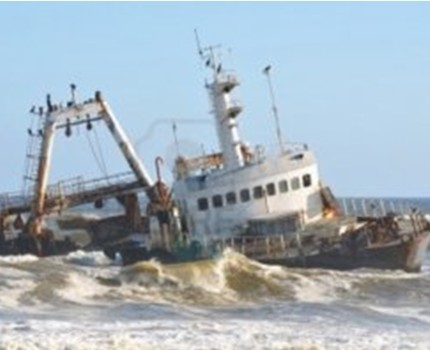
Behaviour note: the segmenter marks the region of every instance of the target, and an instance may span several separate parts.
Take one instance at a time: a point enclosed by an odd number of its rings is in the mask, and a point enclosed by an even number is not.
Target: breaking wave
[[[64,257],[39,258],[32,256],[7,257],[0,260],[0,349],[151,349],[296,349],[355,349],[414,348],[430,342],[427,332],[430,322],[430,273],[427,269],[423,274],[410,274],[398,271],[361,270],[350,272],[340,272],[316,269],[292,269],[261,264],[227,248],[217,259],[182,264],[164,265],[154,260],[141,262],[131,266],[122,267],[104,257],[101,252],[76,252]],[[397,331],[400,325],[405,333],[401,337]],[[343,327],[343,332],[337,332],[338,327]]]
[[[7,257],[0,260],[0,301],[13,300],[29,305],[38,302],[57,305],[62,302],[67,304],[98,305],[114,301],[145,302],[207,306],[221,306],[276,301],[315,303],[348,303],[353,304],[357,302],[381,306],[395,305],[401,301],[402,305],[414,305],[430,301],[430,279],[428,274],[411,274],[398,271],[385,271],[361,270],[350,272],[340,272],[316,269],[291,269],[278,266],[268,266],[249,259],[234,251],[228,249],[217,259],[178,264],[164,265],[154,260],[140,262],[132,266],[122,267],[108,259],[100,252],[74,252],[65,257],[57,257],[42,259],[32,256]]]
[[[34,262],[39,260],[40,259],[36,256],[30,254],[26,254],[25,255],[21,255],[1,256],[0,259],[0,265],[3,264],[17,264],[21,263]]]
[[[69,253],[68,255],[64,257],[64,261],[67,263],[78,265],[95,267],[98,266],[104,266],[119,265],[121,261],[111,261],[102,251],[87,252],[80,250],[73,252]]]

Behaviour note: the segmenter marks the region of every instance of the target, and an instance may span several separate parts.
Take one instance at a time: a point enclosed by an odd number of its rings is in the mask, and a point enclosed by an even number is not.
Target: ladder
[[[43,140],[44,123],[45,119],[43,115],[40,113],[35,116],[36,120],[36,126],[34,129],[32,124],[28,130],[28,134],[29,134],[26,151],[25,164],[23,183],[23,195],[27,197],[31,197],[34,191],[34,187],[37,180],[39,164],[40,162],[42,142]]]

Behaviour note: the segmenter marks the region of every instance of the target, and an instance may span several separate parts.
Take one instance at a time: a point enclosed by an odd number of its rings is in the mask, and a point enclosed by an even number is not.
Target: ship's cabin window
[[[241,202],[246,202],[250,201],[250,193],[249,189],[242,189],[240,192],[240,196]]]
[[[262,186],[257,186],[253,188],[253,195],[254,199],[261,199],[264,195],[264,191]]]
[[[270,183],[266,185],[266,190],[268,195],[271,196],[275,195],[276,193],[276,188],[274,183]]]
[[[288,182],[285,180],[281,180],[278,184],[279,190],[281,193],[285,193],[288,192]]]
[[[185,215],[188,211],[187,201],[185,200],[183,200],[182,203],[182,210],[184,214],[185,212]]]
[[[214,208],[218,208],[223,206],[223,197],[220,195],[216,195],[212,197],[212,204]]]
[[[203,211],[207,210],[208,208],[209,207],[207,198],[199,198],[197,201],[198,206],[198,210]]]
[[[236,204],[236,193],[234,192],[230,192],[226,194],[226,201],[228,205],[231,205]]]
[[[300,187],[300,181],[298,177],[294,177],[291,181],[291,186],[292,190],[298,190]]]
[[[312,181],[311,176],[310,174],[305,174],[302,179],[303,181],[303,186],[306,187],[310,187],[312,185]]]

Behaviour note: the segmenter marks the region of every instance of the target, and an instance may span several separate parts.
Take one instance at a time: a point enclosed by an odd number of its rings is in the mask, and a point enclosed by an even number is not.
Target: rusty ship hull
[[[252,254],[244,254],[249,258],[254,259],[262,263],[270,265],[277,265],[294,268],[319,268],[345,271],[363,268],[381,269],[388,270],[403,270],[407,272],[419,272],[425,259],[426,253],[430,243],[430,231],[426,231],[415,237],[410,237],[407,241],[399,239],[389,243],[371,246],[355,251],[344,251],[341,247],[335,246],[325,251],[313,252],[306,254],[299,254],[286,251],[284,256],[275,255],[255,256]],[[105,254],[113,259],[117,253],[121,256],[124,265],[128,265],[147,260],[154,259],[164,264],[171,264],[196,261],[209,258],[209,256],[204,256],[193,253],[188,255],[178,254],[161,249],[149,250],[143,247],[132,247],[110,247],[105,250]],[[289,253],[295,256],[288,256]]]
[[[390,270],[403,270],[407,272],[418,272],[420,271],[426,256],[426,252],[430,243],[430,231],[426,231],[418,236],[411,238],[406,241],[400,239],[396,241],[364,248],[357,251],[344,251],[340,248],[336,247],[327,251],[319,252],[307,255],[301,255],[293,257],[270,257],[256,258],[263,263],[273,265],[273,264],[296,268],[320,268],[338,270],[350,270],[362,268],[366,268]]]
[[[141,245],[117,245],[105,249],[105,254],[113,259],[119,253],[124,264],[128,265],[144,260],[155,259],[165,264],[188,262],[208,258],[214,258],[227,248],[232,249],[254,260],[271,265],[277,265],[295,268],[318,268],[338,270],[350,270],[364,268],[391,270],[403,270],[409,272],[420,272],[430,243],[430,226],[420,214],[408,220],[398,222],[396,216],[357,218],[356,227],[341,235],[333,233],[346,221],[340,220],[334,220],[323,224],[318,227],[309,227],[306,231],[291,233],[284,235],[265,235],[257,234],[214,241],[212,245],[204,247],[196,242],[180,250],[173,248],[168,250],[160,248],[149,249]]]
[[[364,249],[355,253],[346,253],[335,247],[329,251],[291,257],[255,257],[248,255],[246,256],[268,265],[276,265],[294,268],[318,268],[344,271],[365,268],[389,270],[403,270],[407,272],[420,272],[430,241],[430,232],[427,232],[419,237],[407,242],[397,242]],[[149,250],[142,248],[123,247],[118,249],[112,248],[105,249],[105,254],[114,259],[116,252],[120,255],[124,265],[129,265],[142,261],[154,259],[164,264],[171,264],[198,261],[210,257],[184,256],[180,256],[165,250]]]

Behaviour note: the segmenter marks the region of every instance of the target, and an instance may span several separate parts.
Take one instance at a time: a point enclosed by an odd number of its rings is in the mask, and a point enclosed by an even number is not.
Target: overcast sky
[[[430,196],[430,3],[245,3],[177,3],[0,3],[0,40],[1,166],[0,191],[21,190],[27,140],[27,130],[33,119],[27,112],[33,104],[44,104],[46,93],[51,93],[54,101],[66,101],[69,96],[68,85],[75,82],[80,97],[87,99],[98,89],[102,91],[134,143],[150,173],[154,175],[154,158],[159,155],[166,159],[164,172],[167,179],[174,149],[171,120],[177,119],[181,151],[195,153],[216,150],[217,144],[204,83],[207,74],[197,54],[193,28],[198,28],[203,46],[221,44],[225,49],[224,66],[236,70],[242,82],[238,95],[245,108],[239,119],[241,137],[252,144],[262,144],[274,149],[276,137],[266,80],[261,71],[268,64],[272,64],[272,77],[284,135],[290,142],[306,142],[316,152],[323,180],[338,195],[371,196]],[[105,129],[100,125],[97,132],[87,133],[84,128],[75,131],[70,139],[59,135],[55,145],[51,181],[83,175],[88,178],[104,176],[99,164],[103,161],[111,174],[128,170]]]

